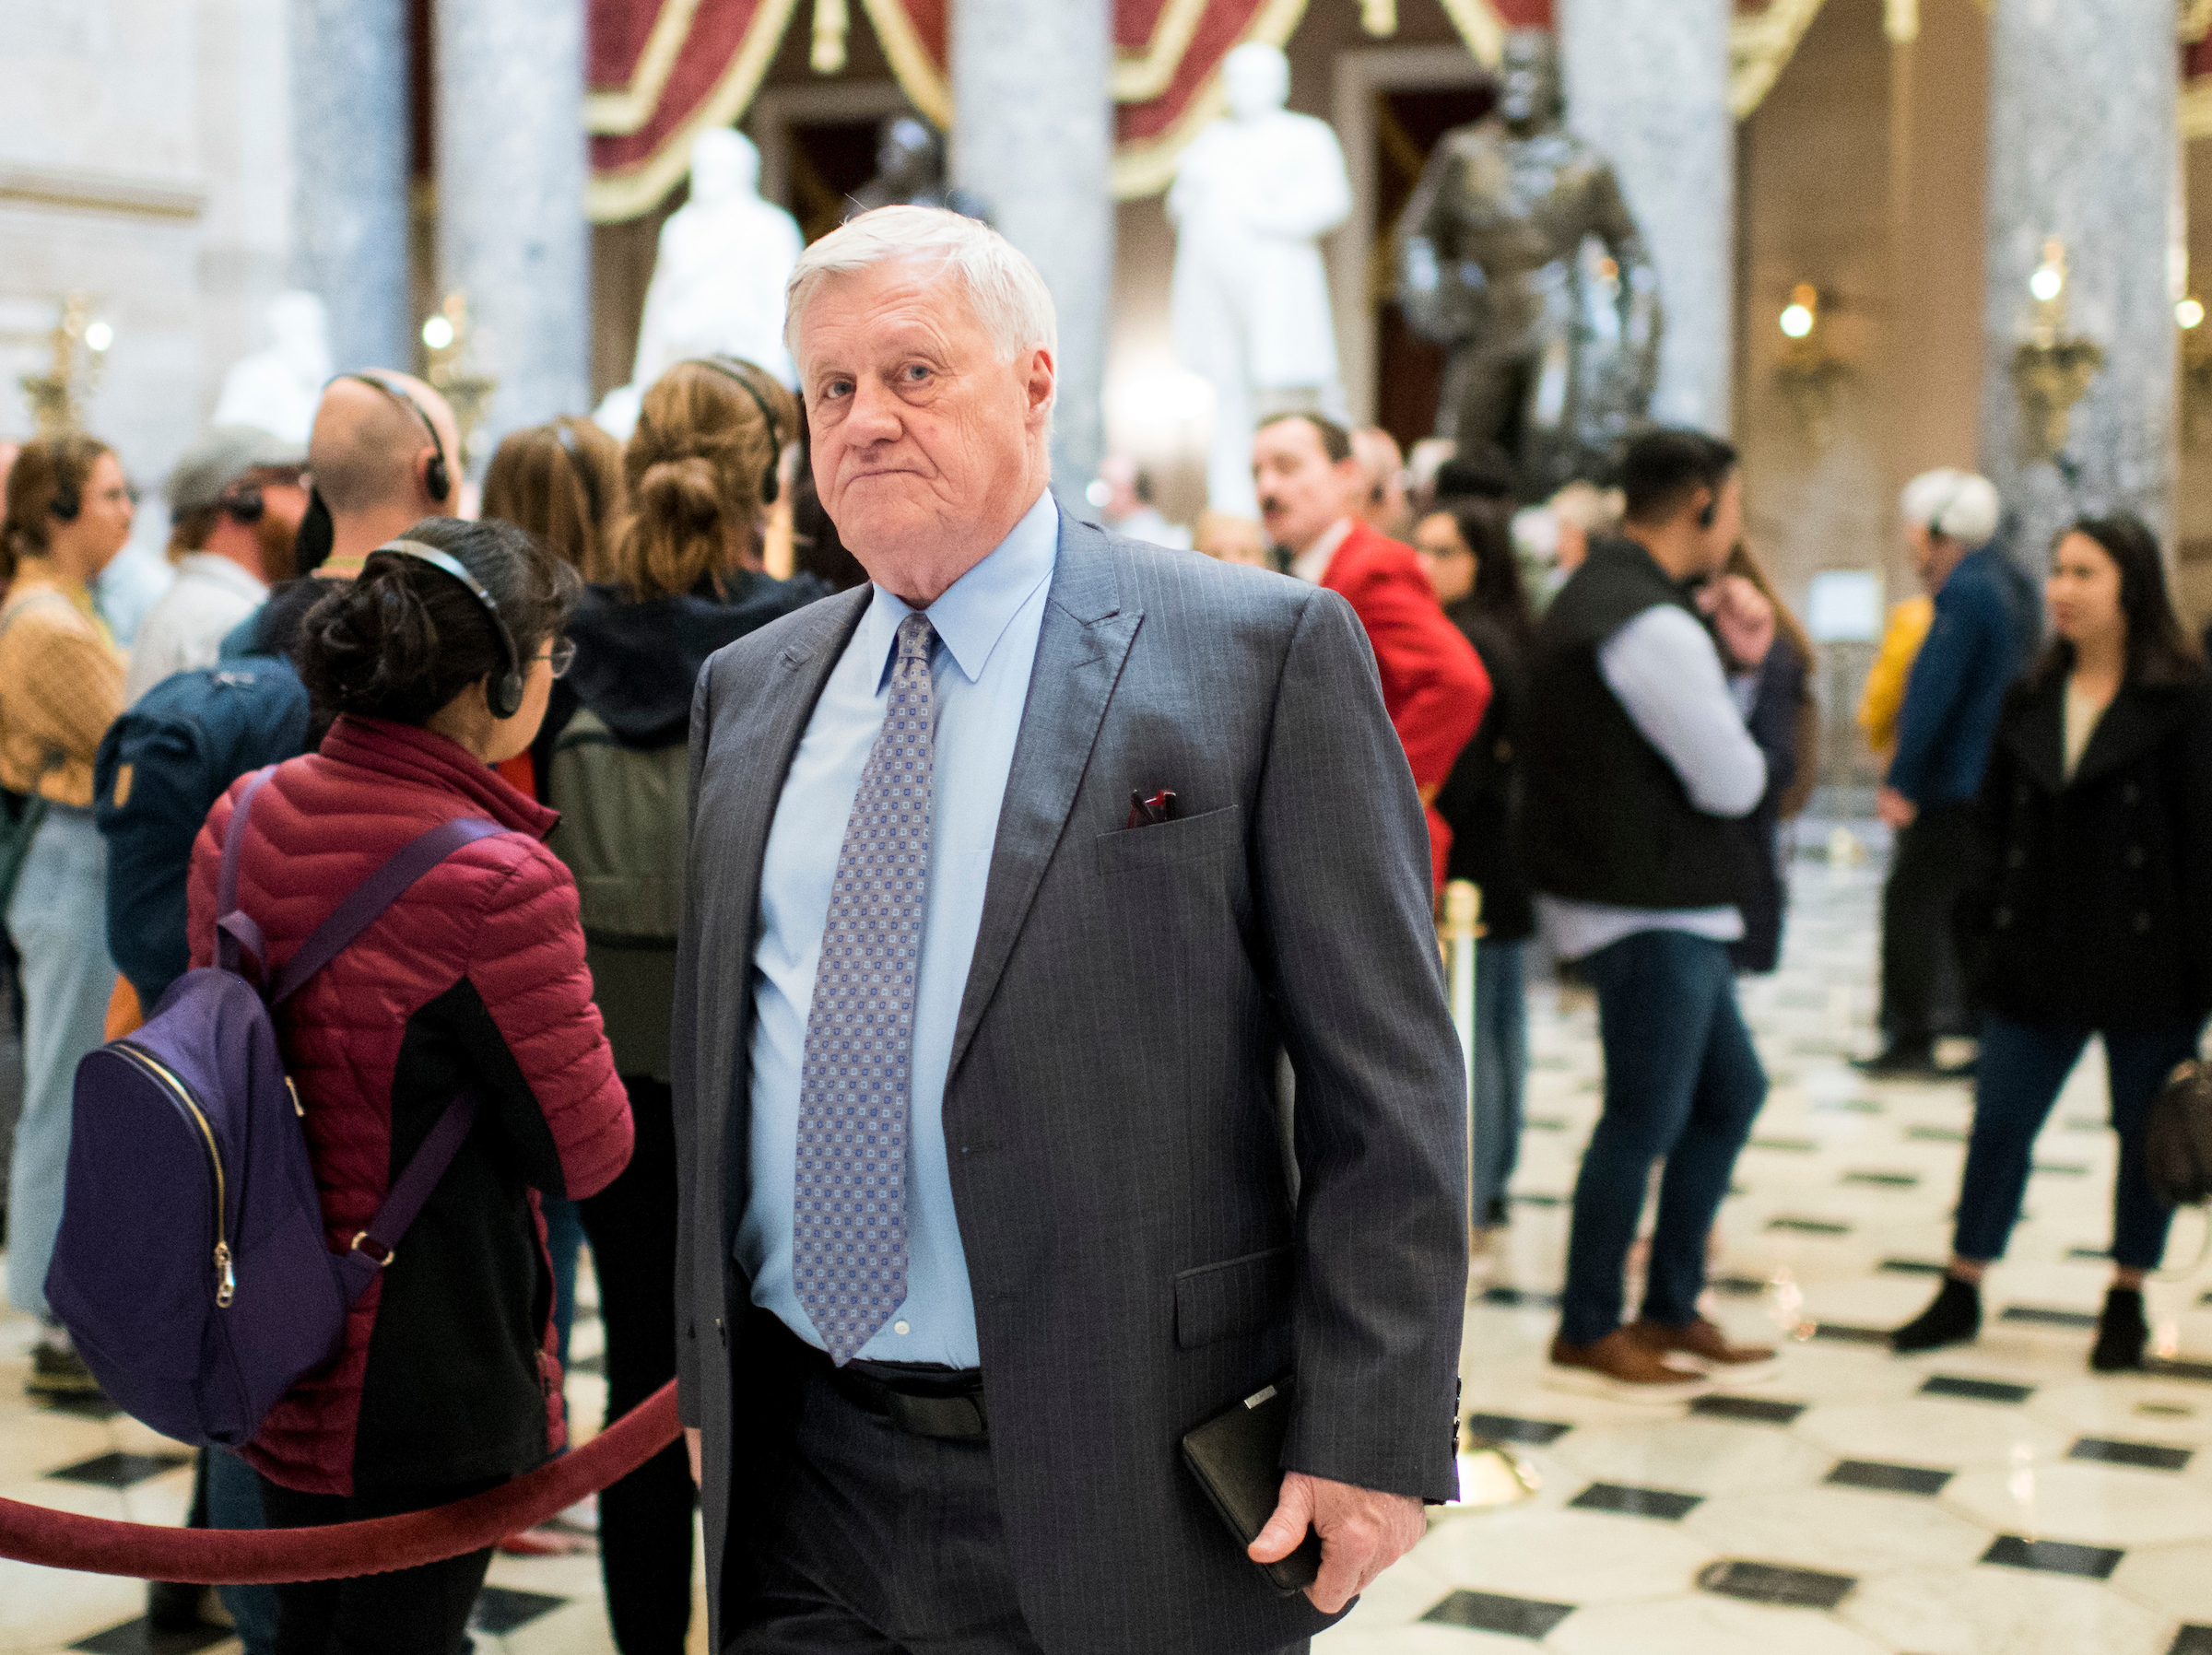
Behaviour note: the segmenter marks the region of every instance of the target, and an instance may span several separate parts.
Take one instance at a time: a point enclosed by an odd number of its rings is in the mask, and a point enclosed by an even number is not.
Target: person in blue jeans
[[[2101,1036],[2120,1155],[2113,1197],[2112,1275],[2089,1362],[2100,1372],[2140,1367],[2147,1332],[2141,1285],[2162,1257],[2171,1216],[2146,1180],[2144,1133],[2152,1102],[2173,1066],[2195,1054],[2212,997],[2212,676],[2173,613],[2156,536],[2137,519],[2125,514],[2079,521],[2059,539],[2045,594],[2055,637],[2039,664],[2007,697],[1978,809],[1978,872],[1961,905],[1967,963],[1989,1006],[1983,1027],[1974,1116],[1947,1276],[1928,1309],[1891,1335],[1900,1353],[1969,1340],[1980,1330],[1980,1283],[2018,1219],[2035,1139],[2092,1034]]]
[[[1739,939],[1756,843],[1744,820],[1767,792],[1767,767],[1729,681],[1758,670],[1774,642],[1775,612],[1749,580],[1719,574],[1741,531],[1742,500],[1734,449],[1696,431],[1657,430],[1638,437],[1622,458],[1623,538],[1600,540],[1547,608],[1538,634],[1527,718],[1526,849],[1541,921],[1560,958],[1576,961],[1597,992],[1606,1069],[1605,1106],[1585,1153],[1575,1193],[1560,1328],[1550,1353],[1549,1382],[1630,1400],[1672,1402],[1696,1391],[1712,1373],[1742,1376],[1773,1359],[1771,1351],[1735,1345],[1696,1309],[1704,1280],[1706,1241],[1737,1154],[1765,1097],[1766,1081],[1737,1009],[1730,945]],[[1623,1327],[1624,1274],[1654,1163],[1665,1161],[1646,1293],[1638,1321]],[[1698,582],[1714,582],[1703,604],[1692,593]]]

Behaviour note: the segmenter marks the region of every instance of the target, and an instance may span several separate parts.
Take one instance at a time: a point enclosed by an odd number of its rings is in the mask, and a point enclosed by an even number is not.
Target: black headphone
[[[1717,512],[1717,490],[1709,489],[1709,499],[1698,516],[1698,525],[1703,529],[1712,528]]]
[[[217,503],[218,508],[241,525],[251,525],[259,522],[265,514],[265,503],[261,488],[253,483],[242,482],[226,489]]]
[[[721,358],[704,357],[688,359],[696,364],[706,367],[735,381],[751,399],[761,415],[771,440],[771,453],[765,469],[759,491],[760,503],[764,506],[775,504],[780,495],[780,479],[778,473],[782,443],[778,426],[767,400],[759,388],[731,361]]]
[[[81,509],[81,497],[77,488],[74,487],[63,487],[57,484],[57,492],[49,508],[51,515],[56,520],[65,523],[74,522],[79,515]]]
[[[587,461],[573,433],[572,422],[569,417],[558,417],[551,423],[550,428],[585,493],[590,532],[596,534],[600,523],[600,504],[597,481],[594,469]]]
[[[487,683],[487,704],[496,719],[512,719],[522,707],[524,690],[524,675],[513,638],[500,616],[495,598],[455,557],[424,543],[402,537],[380,546],[370,557],[392,554],[422,561],[455,579],[471,593],[495,634],[501,655],[501,669]]]
[[[427,491],[439,502],[449,505],[453,500],[452,477],[441,438],[429,412],[403,387],[370,370],[340,374],[335,377],[370,385],[412,411],[422,424],[430,440],[435,455],[424,471],[424,484]]]

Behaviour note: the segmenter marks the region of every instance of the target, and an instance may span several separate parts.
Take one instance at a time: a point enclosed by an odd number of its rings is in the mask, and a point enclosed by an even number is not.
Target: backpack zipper
[[[183,1083],[161,1062],[133,1041],[118,1039],[112,1047],[153,1076],[171,1096],[198,1129],[204,1140],[217,1186],[218,1200],[215,1214],[216,1238],[212,1256],[218,1280],[216,1301],[218,1308],[229,1309],[235,1296],[236,1285],[232,1258],[226,1233],[227,1188],[223,1163],[210,1122]]]

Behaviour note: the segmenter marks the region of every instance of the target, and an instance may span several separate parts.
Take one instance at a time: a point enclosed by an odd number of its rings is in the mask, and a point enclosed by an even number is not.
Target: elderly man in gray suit
[[[821,497],[872,583],[789,616],[713,656],[694,698],[691,835],[673,1041],[683,1238],[677,1275],[680,1393],[704,1507],[717,1650],[1240,1655],[1298,1649],[1423,1532],[1422,1504],[1453,1497],[1454,1379],[1464,1290],[1463,1072],[1440,986],[1423,816],[1359,622],[1339,596],[1290,580],[1127,541],[1061,515],[1046,485],[1057,326],[1036,269],[985,225],[933,208],[887,207],[857,217],[808,249],[790,280],[787,333],[801,374]],[[1246,1553],[1179,1459],[1182,1434],[1288,1375],[1295,1379],[1277,1509]],[[1316,1532],[1320,1578],[1282,1596],[1258,1565],[1285,1557]],[[1294,1154],[1286,1155],[1273,1082],[1284,1050],[1296,1073]]]

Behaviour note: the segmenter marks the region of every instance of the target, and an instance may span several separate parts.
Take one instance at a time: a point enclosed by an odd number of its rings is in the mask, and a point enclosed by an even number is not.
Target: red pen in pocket
[[[1147,798],[1137,790],[1133,790],[1131,795],[1131,808],[1125,827],[1132,829],[1145,826],[1164,824],[1171,819],[1177,795],[1171,790],[1163,789]]]

